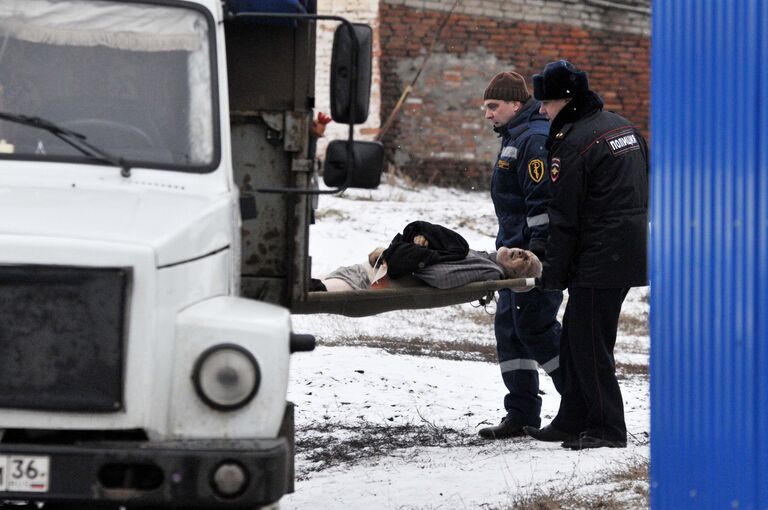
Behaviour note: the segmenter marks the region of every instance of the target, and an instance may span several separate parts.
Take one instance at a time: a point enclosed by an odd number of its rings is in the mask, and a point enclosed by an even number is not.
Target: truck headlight
[[[260,372],[257,361],[251,353],[239,345],[231,344],[219,344],[206,349],[198,358],[193,369],[192,378],[197,395],[208,405],[217,410],[228,411],[238,409],[246,405],[256,394],[260,381]]]

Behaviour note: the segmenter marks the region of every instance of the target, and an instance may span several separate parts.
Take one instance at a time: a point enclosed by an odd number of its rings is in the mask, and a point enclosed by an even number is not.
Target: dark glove
[[[547,278],[548,274],[548,264],[544,261],[542,261],[543,269],[541,277],[537,281],[537,286],[545,290],[556,291],[560,291],[565,290],[566,286],[563,282],[556,281],[551,278]]]
[[[532,252],[543,262],[545,253],[545,244],[546,240],[539,238],[535,238],[530,240],[528,249]]]

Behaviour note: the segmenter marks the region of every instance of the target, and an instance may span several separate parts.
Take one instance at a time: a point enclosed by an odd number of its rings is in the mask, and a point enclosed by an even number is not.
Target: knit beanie
[[[551,100],[568,98],[572,98],[590,90],[586,73],[578,70],[573,64],[566,60],[560,60],[548,63],[541,74],[537,74],[533,76],[534,96],[537,100]]]
[[[525,80],[520,74],[513,72],[501,72],[492,79],[485,91],[483,100],[493,99],[507,101],[516,101],[525,102],[530,98],[530,94],[526,85]]]

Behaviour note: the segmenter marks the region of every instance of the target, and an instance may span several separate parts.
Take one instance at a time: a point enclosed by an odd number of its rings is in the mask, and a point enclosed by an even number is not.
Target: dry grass
[[[356,463],[386,456],[396,450],[415,447],[455,447],[478,446],[484,441],[474,434],[467,435],[449,427],[442,427],[423,419],[419,424],[389,425],[374,424],[361,420],[358,424],[352,425],[327,421],[318,425],[298,428],[296,432],[296,452],[305,460],[299,464],[298,480],[308,479],[311,473],[342,465],[348,466]]]
[[[494,328],[495,314],[486,312],[480,307],[471,310],[460,308],[456,311],[457,320],[465,320],[481,326],[485,326],[490,329]]]
[[[497,359],[495,345],[480,344],[467,341],[440,341],[428,340],[418,337],[407,339],[396,337],[363,335],[354,337],[341,337],[322,341],[323,346],[358,346],[384,349],[387,353],[399,355],[425,356],[451,360],[459,360],[480,361],[496,363]]]
[[[621,336],[617,338],[616,351],[620,352],[641,354],[647,356],[649,353],[649,346],[647,340],[636,337],[628,336]]]
[[[495,217],[485,216],[476,216],[478,217],[462,218],[457,218],[457,225],[460,230],[470,230],[485,236],[494,237],[496,234],[498,227],[497,219]]]
[[[648,459],[642,458],[630,460],[625,464],[608,472],[605,476],[591,481],[586,484],[576,485],[572,480],[561,487],[522,494],[513,499],[509,506],[502,507],[506,510],[574,510],[578,509],[601,510],[638,510],[650,508],[648,473]],[[589,490],[592,486],[605,484],[610,486],[606,491],[593,494],[584,494],[584,490]]]
[[[637,315],[633,314],[621,313],[619,321],[619,332],[624,335],[639,336],[648,336],[649,334],[648,315],[645,313]]]
[[[628,496],[634,504],[633,508],[650,508],[649,477],[649,462],[647,458],[628,462],[628,463],[620,468],[613,470],[608,476],[608,482],[618,483],[618,490]]]
[[[617,499],[614,494],[607,494],[585,495],[579,494],[573,489],[566,488],[562,489],[551,489],[543,493],[521,495],[514,499],[510,506],[501,508],[508,510],[574,510],[578,509],[601,510],[625,510],[639,508],[633,504],[628,506],[627,501]]]
[[[624,482],[647,481],[649,476],[649,464],[647,459],[642,459],[644,460],[629,463],[626,465],[612,471],[609,475],[608,481],[619,482]]]
[[[491,344],[482,344],[469,341],[442,341],[428,340],[420,337],[408,338],[382,336],[362,335],[353,337],[348,336],[322,340],[322,345],[331,347],[340,346],[354,346],[374,348],[379,348],[390,354],[397,355],[423,356],[456,361],[478,361],[492,363],[497,363],[496,346]],[[635,364],[618,362],[616,366],[617,378],[621,380],[633,377],[640,377],[647,378],[649,373],[648,364]]]
[[[533,496],[527,496],[517,501],[509,508],[516,510],[572,510],[576,509],[613,510],[625,510],[629,508],[624,502],[619,502],[611,495],[604,495],[584,496],[573,494],[564,494],[557,491]]]
[[[311,473],[337,466],[352,466],[363,461],[369,461],[389,455],[396,450],[403,450],[415,447],[468,447],[488,444],[474,435],[467,435],[449,427],[441,427],[423,419],[421,424],[390,425],[378,425],[362,421],[355,426],[328,422],[319,426],[301,428],[297,432],[296,452],[304,459],[297,475],[297,480],[304,480],[310,477]],[[567,480],[560,486],[542,490],[536,489],[515,495],[506,506],[481,505],[483,509],[494,510],[630,510],[650,508],[648,473],[648,460],[644,458],[631,459],[602,476],[588,482]]]
[[[617,379],[625,379],[636,376],[647,378],[649,374],[649,369],[647,364],[640,364],[622,363],[620,362],[616,364]]]

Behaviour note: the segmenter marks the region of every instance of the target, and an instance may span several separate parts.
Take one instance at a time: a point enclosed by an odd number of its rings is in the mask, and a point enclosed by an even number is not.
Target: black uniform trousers
[[[546,291],[536,287],[527,292],[515,293],[507,289],[500,290],[495,321],[495,334],[497,345],[497,353],[503,381],[509,393],[504,398],[504,403],[507,414],[506,419],[514,424],[540,427],[540,413],[542,402],[539,392],[538,366],[542,367],[552,378],[556,389],[560,392],[562,375],[559,364],[561,326],[557,319],[557,313],[563,298],[562,291]]]
[[[564,380],[560,408],[552,424],[556,429],[576,434],[584,432],[589,436],[614,441],[625,441],[627,436],[623,408],[623,399],[615,372],[614,350],[621,307],[629,288],[568,288],[569,296],[563,320],[563,327],[560,346],[560,364]]]

